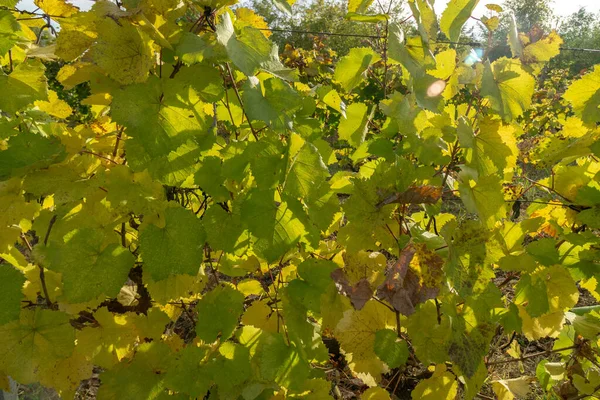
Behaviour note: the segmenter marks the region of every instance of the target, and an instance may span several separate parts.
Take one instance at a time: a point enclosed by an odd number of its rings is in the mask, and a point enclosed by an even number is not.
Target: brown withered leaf
[[[401,252],[398,260],[391,269],[387,278],[383,284],[378,287],[377,296],[381,299],[387,300],[395,310],[406,316],[414,314],[416,305],[436,297],[439,291],[438,287],[428,285],[436,283],[429,276],[421,277],[418,274],[411,266],[411,262],[419,250],[413,243],[409,243]],[[436,255],[432,256],[431,255],[423,260],[428,262],[427,268],[421,268],[428,271],[427,275],[432,273],[436,275],[441,272],[441,268],[443,261]]]
[[[414,186],[409,188],[405,191],[400,193],[395,193],[389,196],[377,204],[377,208],[380,208],[386,205],[394,203],[407,204],[432,204],[437,202],[440,198],[442,194],[442,187],[429,185],[423,185],[421,186]]]
[[[373,291],[367,279],[363,278],[353,285],[349,281],[342,268],[338,268],[331,273],[331,277],[336,283],[341,292],[350,298],[352,304],[356,310],[362,309],[366,303],[373,296]]]

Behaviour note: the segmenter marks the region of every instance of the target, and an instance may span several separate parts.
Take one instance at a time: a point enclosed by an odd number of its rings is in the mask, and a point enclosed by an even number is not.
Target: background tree
[[[286,15],[275,8],[271,0],[249,0],[244,6],[251,8],[258,14],[264,17],[270,28],[298,31],[323,32],[330,32],[371,36],[383,34],[383,26],[375,24],[367,24],[345,19],[347,8],[346,2],[331,0],[317,0],[306,3],[297,2],[292,8],[293,15]],[[337,36],[323,36],[321,41],[341,56],[347,54],[349,50],[354,47],[372,46],[368,38]],[[288,32],[274,32],[271,38],[282,50],[287,42],[298,48],[311,49],[313,45],[313,38],[308,34]],[[391,2],[391,19],[399,19],[407,15],[403,0],[396,0]],[[382,8],[387,12],[390,2],[385,1],[380,3],[376,2],[371,8],[371,13],[380,13]]]
[[[577,48],[584,48],[595,49],[600,48],[600,15],[589,12],[585,8],[581,8],[580,10],[566,18],[559,26],[559,33],[564,42],[564,47]],[[577,51],[562,52],[551,64],[549,68],[568,68],[572,75],[578,74],[583,70],[588,68],[600,62],[600,53]]]

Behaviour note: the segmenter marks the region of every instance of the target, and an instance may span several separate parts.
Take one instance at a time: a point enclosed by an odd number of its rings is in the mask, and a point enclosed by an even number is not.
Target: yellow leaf
[[[384,389],[380,387],[372,387],[367,390],[362,394],[361,399],[366,400],[389,400],[390,396],[388,392]]]
[[[64,101],[58,98],[58,94],[50,89],[48,92],[48,101],[37,101],[34,103],[40,110],[45,112],[52,116],[62,119],[65,119],[71,115],[73,111],[71,107]]]
[[[512,379],[500,380],[492,382],[492,385],[494,392],[498,398],[498,400],[512,400],[516,397],[517,398],[525,398],[529,392],[529,384],[535,379],[528,376],[523,376],[518,378]]]
[[[386,307],[380,303],[372,300],[367,302],[363,308],[359,311],[352,309],[345,311],[343,317],[336,326],[335,333],[336,337],[340,343],[341,348],[347,359],[351,370],[357,374],[361,374],[361,378],[370,386],[375,386],[377,382],[381,379],[381,373],[385,372],[386,368],[385,364],[377,357],[374,351],[375,335],[378,330],[387,328],[391,328],[395,329],[395,315]]]
[[[247,279],[242,281],[237,284],[237,290],[244,294],[244,296],[255,295],[260,295],[264,293],[264,289],[259,281],[252,279]]]
[[[436,366],[434,374],[429,378],[420,382],[415,388],[412,393],[412,399],[427,400],[454,400],[456,397],[458,388],[458,384],[453,374],[447,371],[445,365],[440,364]]]
[[[275,333],[277,332],[277,313],[267,304],[267,300],[254,301],[251,306],[245,311],[242,317],[242,324],[247,325],[251,325],[264,331]]]
[[[269,27],[265,20],[262,16],[258,15],[252,10],[248,8],[240,7],[242,8],[237,8],[235,12],[237,17],[236,24],[240,29],[245,26],[250,26],[260,30],[266,38],[272,36],[272,32],[268,30],[262,30],[263,29],[268,29]]]
[[[93,59],[110,77],[123,84],[128,84],[146,81],[150,70],[154,64],[152,41],[147,34],[134,26],[124,22],[121,26],[111,19],[104,19],[98,26],[98,39],[91,49]]]
[[[52,18],[57,17],[69,17],[79,11],[79,9],[63,0],[34,0],[35,5],[41,9]]]
[[[81,83],[91,80],[93,74],[97,72],[98,68],[94,64],[87,62],[77,62],[64,65],[59,71],[56,78],[67,90],[69,90]]]

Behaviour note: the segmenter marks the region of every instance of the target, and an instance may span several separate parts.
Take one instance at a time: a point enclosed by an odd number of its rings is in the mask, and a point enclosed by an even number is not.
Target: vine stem
[[[115,146],[113,150],[112,156],[114,159],[117,155],[118,150],[120,142],[122,138],[122,135],[124,130],[124,126],[123,126],[118,129]]]
[[[97,153],[85,150],[81,150],[80,153],[81,154],[89,154],[105,160],[117,165],[119,164],[115,161],[107,157]]]
[[[251,122],[251,121],[246,112],[240,95],[229,63],[228,62],[224,65],[226,65],[227,71],[230,78],[231,79],[233,88],[237,98],[247,120],[252,133],[256,141],[258,141],[258,138],[257,133]]]
[[[489,362],[486,363],[486,366],[496,365],[515,362],[518,362],[544,355],[547,355],[577,348],[580,346],[578,345],[573,345],[567,347],[551,350],[544,351],[536,353],[523,356],[519,358],[515,358],[495,361]]]

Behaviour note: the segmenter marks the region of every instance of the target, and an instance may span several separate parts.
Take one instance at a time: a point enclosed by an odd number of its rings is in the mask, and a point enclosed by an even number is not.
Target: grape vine
[[[368,14],[372,0],[348,1],[348,19],[378,26],[383,35],[339,58],[317,39],[313,51],[286,46],[281,58],[262,17],[230,0],[100,0],[87,12],[60,0],[35,0],[38,12],[19,11],[14,0],[0,0],[0,385],[7,390],[8,376],[21,384],[41,383],[65,398],[78,398],[81,381],[98,376],[97,399],[345,399],[343,376],[355,383],[354,393],[364,399],[423,399],[524,398],[534,392],[555,399],[582,399],[600,392],[600,284],[600,66],[570,81],[546,66],[559,53],[562,41],[556,32],[518,33],[513,25],[508,37],[512,56],[491,60],[460,43],[462,29],[479,0],[451,0],[439,18],[429,0],[409,0],[413,21],[394,22],[385,14]],[[497,28],[502,7],[490,3],[489,16],[480,21],[491,32]],[[504,373],[503,365],[535,363],[522,377]],[[278,8],[289,13],[294,1],[274,0]]]

